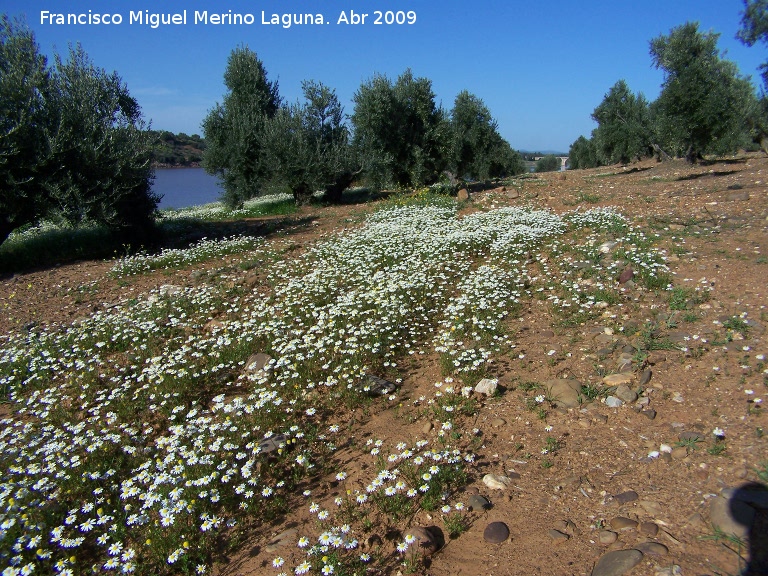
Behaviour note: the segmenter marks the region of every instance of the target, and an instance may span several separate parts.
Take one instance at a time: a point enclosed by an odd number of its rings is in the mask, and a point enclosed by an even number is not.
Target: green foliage
[[[639,159],[651,155],[651,127],[648,103],[642,94],[635,95],[629,89],[625,81],[620,79],[609,91],[600,105],[593,111],[592,118],[599,124],[593,133],[592,140],[601,164],[627,163],[635,159]]]
[[[522,159],[498,133],[498,125],[482,100],[465,90],[456,97],[451,113],[452,145],[452,169],[459,177],[479,180],[514,175],[524,171]]]
[[[298,205],[308,203],[314,191],[319,189],[331,191],[332,200],[339,200],[342,191],[350,185],[355,175],[361,170],[349,144],[348,130],[344,123],[344,113],[334,90],[315,82],[303,82],[303,89],[306,103],[284,106],[265,125],[261,146],[264,152],[263,160],[271,166],[272,173],[269,179],[268,189],[287,187]]]
[[[155,143],[153,157],[154,162],[167,165],[176,166],[188,166],[202,161],[205,144],[201,137],[196,134],[189,136],[184,133],[175,134],[168,131],[150,131]]]
[[[555,156],[552,153],[541,158],[536,162],[535,171],[538,172],[548,172],[557,171],[560,169],[561,163],[559,159]]]
[[[751,84],[739,74],[735,63],[721,59],[717,46],[718,34],[713,32],[701,33],[696,23],[687,23],[673,29],[668,36],[660,36],[651,41],[650,49],[654,67],[664,70],[665,78],[659,98],[651,107],[657,135],[667,150],[677,155],[684,155],[689,162],[695,162],[706,153],[721,154],[734,151],[744,142],[747,128],[744,118],[755,98]]]
[[[595,144],[592,139],[586,139],[582,134],[571,146],[569,152],[569,164],[571,169],[584,169],[596,167],[600,165]]]
[[[363,83],[353,98],[355,106],[351,119],[354,127],[354,145],[367,160],[366,178],[373,187],[392,185],[403,187],[415,187],[436,182],[445,168],[450,146],[450,127],[444,110],[436,104],[430,80],[423,78],[415,78],[409,68],[394,83],[384,75],[376,75],[367,82]]]
[[[249,48],[240,46],[231,52],[224,75],[224,81],[227,91],[221,104],[216,104],[203,121],[203,131],[207,146],[202,164],[208,173],[221,176],[224,189],[223,199],[231,207],[241,206],[244,201],[262,193],[265,181],[272,175],[271,168],[264,159],[264,132],[268,119],[274,117],[280,106],[278,83],[269,81],[263,64]]]
[[[759,41],[768,45],[768,0],[744,0],[745,9],[742,14],[741,27],[736,37],[747,45],[752,46]],[[768,61],[760,66],[762,72],[763,86],[768,89]]]
[[[57,55],[53,69],[48,69],[46,60],[40,54],[31,31],[3,15],[0,27],[0,118],[0,242],[4,241],[15,228],[36,223],[45,218],[57,218],[76,224],[95,222],[121,232],[126,241],[140,240],[149,232],[159,199],[150,192],[152,138],[145,129],[139,106],[118,75],[95,67],[80,46],[70,47],[67,62]]]

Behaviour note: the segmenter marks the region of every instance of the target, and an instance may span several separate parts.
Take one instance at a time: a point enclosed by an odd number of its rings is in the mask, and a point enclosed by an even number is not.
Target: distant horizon
[[[760,78],[759,65],[767,59],[765,46],[746,47],[736,37],[744,5],[742,0],[650,0],[639,10],[635,4],[597,0],[581,5],[559,0],[546,4],[524,5],[494,1],[470,4],[456,0],[433,4],[423,0],[393,0],[382,14],[382,22],[389,18],[393,24],[374,25],[375,9],[358,0],[324,0],[321,6],[309,0],[298,0],[290,9],[322,15],[324,24],[261,24],[285,8],[276,0],[263,0],[256,11],[246,0],[168,0],[161,6],[167,16],[187,10],[190,20],[195,11],[227,13],[253,13],[254,24],[165,24],[129,23],[131,13],[156,14],[157,7],[144,0],[114,0],[108,4],[90,0],[70,0],[59,8],[44,0],[6,0],[3,12],[12,17],[23,15],[50,63],[54,50],[64,56],[69,43],[80,43],[95,66],[118,73],[140,105],[152,129],[203,135],[201,121],[224,95],[223,75],[230,52],[239,45],[248,45],[263,62],[270,80],[278,80],[282,98],[290,103],[300,98],[302,80],[318,80],[336,90],[348,116],[352,114],[354,92],[377,73],[394,79],[408,68],[431,81],[437,103],[449,111],[457,94],[466,89],[484,101],[498,123],[500,133],[515,150],[565,153],[579,136],[589,137],[596,125],[590,115],[616,81],[624,79],[634,93],[642,92],[649,101],[657,99],[664,74],[650,65],[649,41],[688,21],[699,21],[701,30],[720,33],[718,48],[758,85]],[[51,14],[58,9],[92,18],[104,10],[123,19],[121,24],[55,24]],[[349,23],[366,11],[369,15],[365,23]],[[415,23],[407,23],[411,12]]]

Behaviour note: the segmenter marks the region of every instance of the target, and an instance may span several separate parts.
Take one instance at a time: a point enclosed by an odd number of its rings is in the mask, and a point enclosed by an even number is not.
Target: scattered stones
[[[480,394],[484,394],[489,397],[495,395],[498,385],[498,381],[495,379],[481,379],[476,386],[474,390],[475,392]]]
[[[273,553],[280,549],[285,547],[295,539],[298,532],[297,528],[291,528],[286,530],[273,538],[265,547],[266,552]]]
[[[635,401],[638,397],[637,393],[629,388],[626,384],[622,384],[617,387],[615,393],[616,397],[617,397],[626,403],[630,403]]]
[[[579,401],[581,394],[581,383],[574,379],[553,379],[542,383],[549,396],[554,399],[556,403],[559,407],[570,408],[575,408],[580,405]]]
[[[485,485],[491,489],[506,490],[513,480],[507,476],[491,474],[486,474],[482,480]]]
[[[476,511],[487,510],[491,508],[491,504],[489,500],[478,494],[476,494],[471,496],[468,500],[468,506],[471,511]]]
[[[610,545],[614,543],[618,538],[618,533],[608,530],[601,530],[598,535],[598,540],[601,545]]]
[[[423,527],[418,526],[410,528],[406,533],[404,537],[413,536],[416,540],[415,545],[420,553],[425,556],[430,556],[442,547],[441,537],[442,531],[438,528],[434,526],[430,527]]]
[[[508,526],[504,523],[499,521],[488,523],[483,534],[485,541],[496,544],[503,542],[508,538],[510,534]]]
[[[668,548],[664,545],[660,543],[656,542],[643,542],[636,545],[634,549],[641,551],[644,555],[659,556],[666,556],[669,552]]]
[[[638,530],[640,534],[651,537],[655,537],[658,534],[659,528],[657,524],[653,522],[641,522],[639,525]]]
[[[605,385],[609,386],[613,386],[626,385],[631,383],[633,379],[632,375],[624,373],[620,374],[613,374],[605,376],[602,380]]]
[[[548,534],[553,543],[557,545],[565,542],[569,539],[568,535],[560,531],[555,529],[550,529]]]
[[[610,525],[614,530],[623,531],[632,530],[636,529],[638,525],[638,521],[625,517],[621,516],[617,516],[610,520]]]
[[[620,493],[614,496],[615,501],[620,505],[626,504],[630,502],[636,501],[638,498],[638,493],[632,490],[631,490]]]
[[[592,571],[592,576],[620,576],[626,573],[642,561],[643,553],[638,550],[631,549],[627,550],[621,550],[609,552],[602,556],[598,561]]]
[[[359,390],[373,397],[381,396],[389,394],[397,390],[398,385],[382,378],[369,374],[367,374],[362,384],[360,385]]]

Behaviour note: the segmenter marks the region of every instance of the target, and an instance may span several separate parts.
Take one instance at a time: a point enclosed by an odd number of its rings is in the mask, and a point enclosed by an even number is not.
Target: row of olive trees
[[[36,223],[45,218],[53,218],[73,223],[96,222],[120,231],[126,241],[143,239],[149,231],[159,199],[151,192],[152,172],[151,162],[153,142],[143,123],[139,107],[118,75],[94,67],[80,46],[70,48],[67,61],[56,55],[54,65],[49,67],[29,29],[3,15],[0,19],[0,244],[17,228]]]
[[[224,76],[226,91],[222,102],[212,109],[202,123],[207,147],[204,159],[205,170],[222,178],[225,202],[237,207],[247,199],[269,191],[289,190],[298,204],[306,203],[315,191],[322,190],[329,201],[339,201],[342,192],[356,180],[363,181],[374,187],[412,187],[439,182],[447,171],[462,177],[483,179],[523,172],[522,159],[498,133],[497,124],[482,101],[466,91],[458,95],[450,115],[437,104],[428,78],[415,78],[409,69],[394,82],[385,76],[377,75],[361,86],[354,96],[354,110],[349,122],[334,90],[320,83],[307,81],[302,84],[304,102],[284,103],[280,97],[277,83],[269,80],[263,64],[248,47],[240,47],[231,52]]]
[[[719,155],[734,152],[764,138],[765,108],[760,102],[749,79],[741,76],[735,63],[722,58],[717,48],[718,33],[700,32],[696,23],[687,23],[671,30],[669,35],[662,35],[649,42],[653,65],[665,73],[659,98],[650,104],[642,94],[633,94],[623,79],[610,89],[591,116],[598,123],[589,140],[582,135],[571,146],[569,154],[571,168],[587,168],[605,164],[622,163],[655,155],[660,159],[683,157],[692,163],[702,159],[705,154]],[[765,20],[765,4],[760,15]],[[758,33],[750,38],[761,38]]]

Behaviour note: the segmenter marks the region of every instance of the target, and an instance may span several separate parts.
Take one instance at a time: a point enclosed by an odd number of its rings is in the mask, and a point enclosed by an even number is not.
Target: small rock
[[[642,387],[646,386],[650,381],[652,377],[652,371],[649,369],[645,369],[641,374],[639,381],[639,385]]]
[[[632,390],[625,384],[621,384],[616,388],[615,395],[620,399],[626,403],[630,403],[636,401],[638,396],[636,392]]]
[[[429,421],[423,424],[421,429],[424,434],[430,433],[433,428],[433,422]]]
[[[632,490],[631,490],[620,493],[614,496],[615,501],[622,505],[634,501],[638,499],[638,493]]]
[[[425,556],[430,556],[442,547],[441,538],[438,537],[442,532],[438,527],[423,527],[417,526],[409,529],[404,536],[413,536],[416,540],[415,545],[418,551]]]
[[[265,438],[259,442],[260,453],[265,454],[269,454],[285,446],[289,437],[284,434],[277,434],[266,438]]]
[[[623,373],[621,374],[613,374],[605,376],[602,380],[605,385],[609,386],[613,386],[626,385],[632,383],[633,377],[629,374]]]
[[[631,549],[627,550],[621,550],[609,552],[602,556],[598,561],[592,571],[592,576],[620,576],[626,573],[642,561],[643,554],[638,550]]]
[[[679,447],[675,447],[671,453],[672,458],[676,460],[680,460],[687,457],[688,453],[687,452],[687,448],[683,446]]]
[[[483,534],[485,541],[497,544],[505,541],[510,535],[509,529],[505,523],[496,521],[498,522],[490,522],[486,527]]]
[[[262,371],[270,364],[271,358],[268,354],[262,353],[257,353],[250,356],[247,360],[245,366],[246,371],[255,373]]]
[[[464,202],[469,200],[469,193],[467,189],[463,188],[458,191],[457,196],[457,201],[460,202]]]
[[[643,415],[651,420],[654,420],[657,414],[657,412],[653,409],[648,409],[640,412]]]
[[[362,384],[357,388],[361,391],[364,392],[370,396],[375,397],[390,394],[396,390],[398,386],[394,383],[379,377],[369,374],[367,374]]]
[[[482,480],[484,484],[488,487],[492,489],[505,490],[511,484],[512,480],[507,476],[491,474],[486,474]]]
[[[659,528],[657,524],[653,522],[641,522],[639,526],[638,531],[643,535],[651,537],[655,537],[658,534]]]
[[[675,392],[673,396],[672,400],[677,403],[682,403],[684,402],[684,398],[683,397],[679,392]]]
[[[750,199],[750,194],[746,191],[742,191],[740,192],[733,192],[728,194],[726,198],[727,201],[746,201]]]
[[[645,555],[660,556],[666,556],[669,552],[668,548],[664,545],[660,543],[656,542],[643,542],[635,546],[635,550],[636,549],[640,551]]]
[[[634,275],[634,271],[631,267],[627,267],[620,275],[618,280],[619,284],[625,284],[629,281],[633,279]]]
[[[291,528],[283,532],[276,536],[265,546],[265,550],[269,553],[275,553],[278,549],[283,548],[293,541],[299,531],[295,528]]]
[[[733,499],[729,500],[720,496],[710,499],[710,520],[713,526],[718,528],[728,535],[732,534],[746,542],[748,540],[750,529],[754,521],[756,510],[745,502]]]
[[[607,530],[601,530],[598,535],[598,540],[601,545],[609,545],[614,543],[618,538],[618,534],[615,532]]]
[[[621,531],[632,530],[636,529],[638,525],[638,521],[622,516],[612,518],[609,525],[615,530]]]
[[[620,399],[614,396],[608,396],[605,401],[606,406],[613,408],[617,408],[623,406],[624,402]]]
[[[556,404],[561,407],[568,408],[575,408],[580,405],[579,400],[581,392],[581,383],[574,379],[553,379],[542,383],[549,396],[554,399]]]
[[[662,506],[658,502],[645,500],[639,500],[637,504],[648,514],[653,517],[657,517],[661,515],[663,510]]]
[[[657,568],[654,576],[682,576],[682,570],[680,566],[676,565],[674,565],[667,567],[661,567]]]
[[[492,396],[496,393],[498,385],[498,381],[495,379],[481,379],[476,386],[474,390],[477,393],[484,394],[487,396]]]
[[[496,418],[491,421],[491,425],[497,428],[505,425],[508,423],[502,418]]]
[[[479,511],[486,510],[491,508],[491,504],[489,500],[479,494],[475,494],[470,497],[468,501],[468,506],[471,511]]]
[[[568,535],[556,529],[551,529],[553,530],[549,530],[548,534],[550,538],[554,544],[561,544],[569,539]]]

